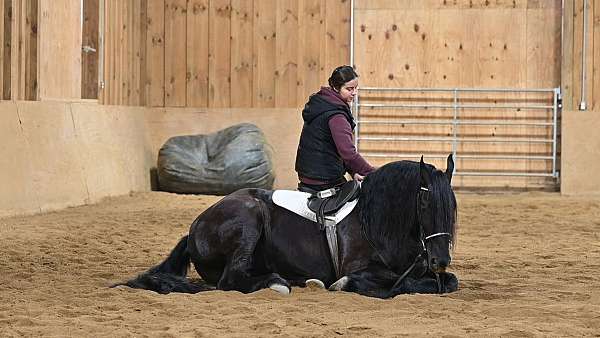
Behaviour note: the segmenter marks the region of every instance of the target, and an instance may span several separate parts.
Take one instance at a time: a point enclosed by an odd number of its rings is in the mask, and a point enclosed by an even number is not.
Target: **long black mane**
[[[421,246],[419,239],[419,229],[417,225],[417,194],[421,186],[420,167],[418,162],[408,161],[399,161],[386,164],[366,177],[362,185],[359,202],[359,215],[362,225],[364,234],[376,249],[386,265],[397,271],[403,270],[410,261],[398,259],[398,257],[406,257],[415,256]],[[432,186],[430,192],[434,221],[436,232],[447,232],[452,234],[455,241],[456,205],[455,197],[445,173],[426,163],[424,169],[428,171]]]

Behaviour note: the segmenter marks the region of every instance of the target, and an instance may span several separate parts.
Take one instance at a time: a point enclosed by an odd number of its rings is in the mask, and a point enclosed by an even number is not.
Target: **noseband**
[[[417,193],[417,221],[419,226],[419,230],[420,238],[422,246],[422,250],[417,256],[414,261],[408,269],[400,276],[392,287],[392,290],[399,285],[402,280],[413,270],[416,265],[421,259],[425,259],[427,263],[427,269],[435,274],[438,287],[438,292],[441,293],[442,291],[441,280],[440,282],[439,274],[432,269],[430,265],[429,254],[426,245],[427,241],[434,238],[444,236],[448,236],[451,241],[452,238],[452,234],[447,232],[439,232],[426,236],[425,237],[424,232],[423,223],[421,219],[421,208],[419,204],[424,193],[429,193],[429,189],[424,187],[420,187],[420,189]]]

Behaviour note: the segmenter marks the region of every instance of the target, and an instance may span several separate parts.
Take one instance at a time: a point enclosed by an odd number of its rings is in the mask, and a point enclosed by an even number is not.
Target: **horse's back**
[[[234,192],[226,196],[200,214],[192,224],[190,230],[190,235],[195,236],[199,234],[217,236],[223,236],[227,237],[229,233],[235,233],[237,227],[242,226],[247,227],[260,222],[263,215],[266,211],[264,203],[270,200],[271,191],[262,189],[250,188],[246,188]]]

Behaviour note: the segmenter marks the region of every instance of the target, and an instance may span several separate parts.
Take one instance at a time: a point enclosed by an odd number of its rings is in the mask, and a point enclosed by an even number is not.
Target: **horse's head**
[[[447,167],[445,173],[425,164],[422,157],[419,166],[420,184],[420,188],[417,194],[417,221],[419,225],[420,238],[427,258],[427,262],[430,269],[435,272],[439,272],[444,271],[451,261],[451,251],[454,239],[456,219],[456,200],[450,185],[454,166],[452,155],[449,155],[447,159]]]
[[[456,205],[455,197],[450,185],[454,164],[451,156],[449,155],[446,172],[438,170],[433,166],[424,162],[402,161],[390,162],[366,176],[361,188],[359,203],[360,218],[365,236],[377,251],[379,256],[389,268],[400,273],[408,269],[422,258],[426,257],[429,268],[434,271],[443,271],[451,262],[450,254],[452,244],[455,239]]]

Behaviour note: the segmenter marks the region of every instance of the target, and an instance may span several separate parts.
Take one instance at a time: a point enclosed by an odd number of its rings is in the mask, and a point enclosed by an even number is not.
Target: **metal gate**
[[[459,88],[437,89],[409,88],[386,88],[368,87],[361,88],[353,109],[357,123],[355,142],[362,155],[378,165],[394,160],[405,159],[418,160],[421,156],[440,167],[445,168],[443,160],[452,152],[456,164],[454,175],[461,177],[479,177],[479,179],[464,179],[457,185],[479,187],[485,186],[557,188],[559,175],[559,120],[560,88],[542,89],[471,89]]]

